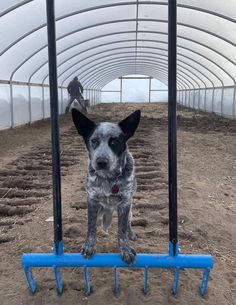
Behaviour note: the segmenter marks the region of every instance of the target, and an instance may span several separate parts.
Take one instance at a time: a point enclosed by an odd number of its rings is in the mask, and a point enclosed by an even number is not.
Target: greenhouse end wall
[[[217,88],[196,89],[180,90],[178,92],[178,103],[190,108],[203,111],[215,113],[216,114],[227,118],[234,119],[236,118],[236,87],[230,86],[231,87]]]

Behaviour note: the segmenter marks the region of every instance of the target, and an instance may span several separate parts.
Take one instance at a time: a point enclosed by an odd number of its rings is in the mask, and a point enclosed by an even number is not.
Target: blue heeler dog
[[[132,197],[136,189],[136,180],[134,174],[134,161],[132,156],[128,149],[127,140],[133,136],[140,122],[140,113],[139,109],[117,124],[108,122],[104,122],[97,124],[90,120],[76,109],[72,109],[72,117],[79,134],[83,137],[89,154],[90,159],[87,178],[87,186],[88,228],[86,241],[81,249],[82,255],[87,258],[91,257],[95,252],[97,234],[97,221],[103,222],[103,228],[106,232],[112,221],[112,215],[115,209],[118,213],[118,243],[123,261],[131,265],[135,260],[136,252],[129,246],[128,239],[136,240],[136,236],[131,229],[132,205]]]

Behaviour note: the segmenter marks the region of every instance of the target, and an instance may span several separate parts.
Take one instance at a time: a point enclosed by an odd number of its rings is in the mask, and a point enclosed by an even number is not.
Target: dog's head
[[[123,163],[128,139],[133,136],[140,122],[140,109],[134,112],[126,118],[117,124],[113,123],[105,122],[97,124],[89,119],[76,109],[72,109],[72,118],[78,132],[83,138],[88,150],[92,168],[99,176],[106,177],[121,173]]]

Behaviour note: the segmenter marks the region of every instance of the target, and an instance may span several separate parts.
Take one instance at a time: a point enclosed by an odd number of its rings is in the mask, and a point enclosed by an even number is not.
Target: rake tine
[[[200,295],[203,296],[204,296],[207,290],[208,280],[209,280],[210,268],[206,268],[206,270],[205,268],[203,272],[202,283],[200,289]]]
[[[63,292],[63,284],[61,278],[60,269],[57,267],[53,267],[54,271],[55,278],[57,287],[57,291],[60,296]]]
[[[143,293],[146,294],[147,294],[149,290],[148,279],[148,267],[145,267],[144,270],[144,282]]]
[[[90,273],[88,267],[84,267],[84,274],[86,287],[85,289],[85,293],[86,295],[90,295],[91,294],[91,290],[90,277]]]
[[[115,295],[118,295],[119,291],[118,278],[118,271],[117,267],[114,267],[114,287],[113,291]]]
[[[174,275],[174,279],[172,289],[172,294],[175,296],[177,293],[179,281],[179,276],[180,268],[176,268],[175,271]]]
[[[32,273],[31,268],[24,268],[24,270],[26,277],[30,290],[32,293],[33,295],[36,292],[37,288],[36,282],[34,278]]]

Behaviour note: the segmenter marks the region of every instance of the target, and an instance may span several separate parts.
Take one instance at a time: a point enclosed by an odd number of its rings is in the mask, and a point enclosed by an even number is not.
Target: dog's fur
[[[131,225],[131,218],[132,198],[133,194],[136,189],[136,180],[134,174],[134,161],[132,156],[128,149],[127,142],[129,138],[133,136],[138,126],[140,119],[140,111],[138,110],[117,124],[106,122],[96,124],[81,113],[77,109],[72,109],[72,117],[79,134],[83,136],[89,155],[89,165],[87,179],[87,188],[88,224],[87,239],[82,247],[81,252],[85,258],[89,258],[95,253],[96,239],[97,220],[103,223],[103,227],[106,232],[111,224],[113,211],[117,209],[118,215],[118,243],[123,261],[129,264],[134,263],[136,252],[128,245],[128,238],[135,241],[136,235],[132,232]]]

